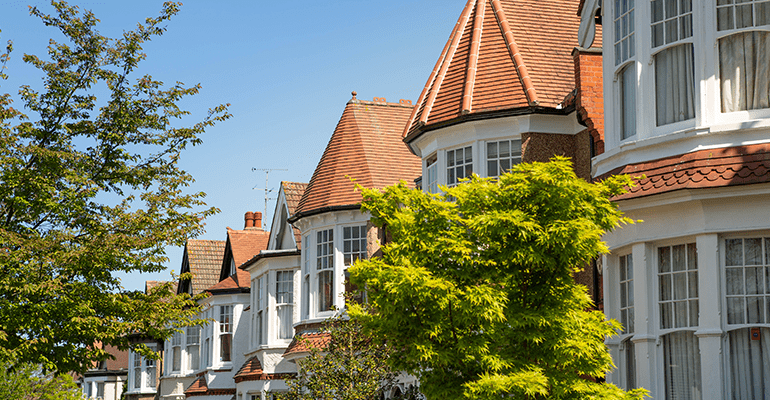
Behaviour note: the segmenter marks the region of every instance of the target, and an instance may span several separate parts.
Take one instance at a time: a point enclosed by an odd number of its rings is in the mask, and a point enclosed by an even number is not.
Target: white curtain
[[[697,337],[690,331],[680,331],[663,336],[666,394],[666,400],[701,400],[700,352]]]
[[[658,126],[694,118],[694,82],[693,49],[692,44],[687,43],[668,48],[655,55],[656,114]]]
[[[278,316],[279,334],[279,338],[284,339],[291,339],[294,333],[293,330],[293,306],[289,304],[278,306]]]
[[[622,130],[621,133],[621,139],[625,139],[635,135],[636,121],[636,90],[637,84],[636,63],[634,62],[624,68],[621,74],[621,123]]]
[[[739,400],[770,399],[770,352],[767,347],[770,342],[770,329],[761,328],[759,340],[752,340],[749,327],[729,332],[730,375],[732,386],[732,399]]]
[[[738,33],[719,40],[719,52],[722,112],[770,108],[770,33],[766,32],[753,31]]]

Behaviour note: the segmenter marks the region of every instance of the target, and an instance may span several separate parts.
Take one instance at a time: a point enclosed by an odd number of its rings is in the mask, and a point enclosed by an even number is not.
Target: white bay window
[[[521,149],[521,140],[500,140],[502,141],[486,142],[487,158],[487,176],[492,177],[499,176],[509,171],[515,165],[521,163],[522,156]]]
[[[335,291],[334,284],[334,229],[328,229],[317,232],[316,257],[316,272],[318,285],[317,298],[318,312],[331,311],[334,304],[334,295]]]
[[[131,367],[128,379],[131,392],[154,392],[157,385],[157,377],[156,360],[142,356],[142,355],[132,350],[130,353],[130,363]],[[146,345],[152,350],[155,351],[155,346],[151,344]]]
[[[473,172],[473,167],[472,146],[468,146],[456,149],[446,151],[447,169],[447,178],[446,180],[447,186],[455,186],[462,178],[469,178]]]
[[[186,343],[187,365],[189,369],[194,371],[200,368],[200,334],[201,330],[199,326],[191,326],[186,328]]]

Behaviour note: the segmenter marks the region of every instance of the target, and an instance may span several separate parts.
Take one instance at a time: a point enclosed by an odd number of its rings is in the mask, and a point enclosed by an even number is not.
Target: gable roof
[[[177,292],[181,293],[184,285],[192,285],[192,296],[200,293],[218,282],[225,248],[226,241],[222,240],[209,240],[189,239],[185,245],[181,273],[190,272],[193,276],[190,282],[184,282],[180,281]]]
[[[361,195],[354,190],[354,185],[347,176],[355,179],[357,183],[369,188],[380,188],[395,184],[400,180],[405,180],[411,184],[421,173],[420,159],[413,155],[401,139],[401,134],[413,107],[409,101],[404,100],[400,103],[388,103],[382,98],[377,98],[373,101],[358,100],[354,91],[353,98],[348,102],[336,128],[293,215],[289,220],[294,222],[303,216],[340,207],[355,208],[361,201]]]
[[[280,188],[274,216],[273,224],[279,224],[279,226],[271,226],[271,231],[274,235],[273,240],[277,240],[279,236],[286,235],[282,231],[285,229],[287,224],[290,226],[296,247],[301,250],[301,231],[286,220],[295,213],[302,196],[308,184],[304,183],[281,181]],[[275,243],[275,249],[280,248],[280,243]]]
[[[432,128],[468,120],[514,113],[555,112],[562,108],[563,101],[574,89],[574,67],[571,51],[575,47],[580,19],[577,15],[578,0],[469,0],[466,5],[423,90],[403,135],[409,141]]]
[[[239,289],[246,290],[250,289],[250,274],[238,267],[256,255],[262,250],[267,249],[267,245],[270,237],[269,232],[257,227],[250,227],[243,230],[234,230],[228,227],[224,256],[220,264],[220,269],[219,282],[208,288],[208,291]],[[236,273],[232,275],[227,275],[230,269],[230,258],[234,260]]]

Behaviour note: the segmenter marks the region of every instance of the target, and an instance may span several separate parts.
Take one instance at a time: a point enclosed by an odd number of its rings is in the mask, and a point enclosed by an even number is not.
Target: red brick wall
[[[575,48],[572,53],[574,62],[576,89],[576,107],[579,121],[587,127],[594,141],[594,156],[604,153],[604,133],[602,73],[602,54],[601,49],[595,48],[587,49]]]

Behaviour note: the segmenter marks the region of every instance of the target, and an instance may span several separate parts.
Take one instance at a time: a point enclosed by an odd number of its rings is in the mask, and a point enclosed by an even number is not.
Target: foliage
[[[82,371],[92,362],[110,357],[105,351],[90,345],[99,342],[125,349],[129,344],[126,334],[137,333],[162,339],[168,337],[176,326],[190,324],[197,312],[197,303],[186,296],[176,296],[170,283],[148,294],[124,291],[115,272],[156,272],[164,269],[165,245],[182,245],[185,239],[202,233],[202,219],[218,211],[203,204],[203,193],[187,194],[183,192],[193,178],[177,166],[185,147],[198,144],[205,129],[229,117],[225,105],[216,106],[203,120],[188,127],[175,127],[187,113],[177,103],[199,91],[199,85],[188,87],[179,82],[168,88],[148,75],[139,75],[138,68],[145,56],[142,44],[164,33],[168,19],[178,12],[179,4],[166,2],[158,16],[115,39],[100,35],[95,14],[61,2],[52,2],[55,13],[47,14],[33,7],[30,12],[47,26],[55,28],[66,38],[65,42],[50,41],[47,58],[24,54],[23,60],[44,74],[42,92],[26,84],[18,89],[23,109],[11,108],[12,96],[0,95],[0,361],[13,359],[41,365],[47,370]],[[10,42],[0,61],[5,67],[11,48]]]
[[[363,189],[363,209],[372,213],[374,223],[387,229],[393,240],[383,247],[383,257],[357,263],[350,270],[353,283],[366,288],[372,311],[351,304],[349,312],[378,340],[398,347],[388,361],[395,368],[420,376],[421,390],[429,399],[498,399],[502,397],[529,399],[642,398],[642,391],[626,393],[613,385],[600,382],[613,364],[603,341],[620,327],[616,321],[606,322],[602,312],[588,310],[592,305],[585,288],[574,281],[573,275],[599,253],[608,251],[600,236],[623,223],[630,223],[609,199],[633,183],[628,176],[612,177],[594,185],[576,177],[567,158],[555,158],[549,163],[520,164],[498,179],[484,179],[474,176],[467,183],[444,189],[444,194],[434,195],[408,189],[404,183],[380,191]]]
[[[9,363],[2,363],[0,367],[0,398],[4,399],[25,400],[82,400],[82,395],[70,375],[57,375],[52,373],[44,374],[41,367],[28,363],[17,364],[12,368]]]
[[[360,323],[340,315],[327,320],[320,331],[325,334],[328,339],[324,347],[301,336],[297,339],[309,349],[309,354],[298,362],[299,372],[296,378],[287,380],[289,388],[287,393],[278,395],[281,400],[367,400],[379,398],[381,394],[389,392],[394,385],[395,375],[385,362],[391,356],[390,351],[385,345],[375,343],[368,337],[362,334]]]

